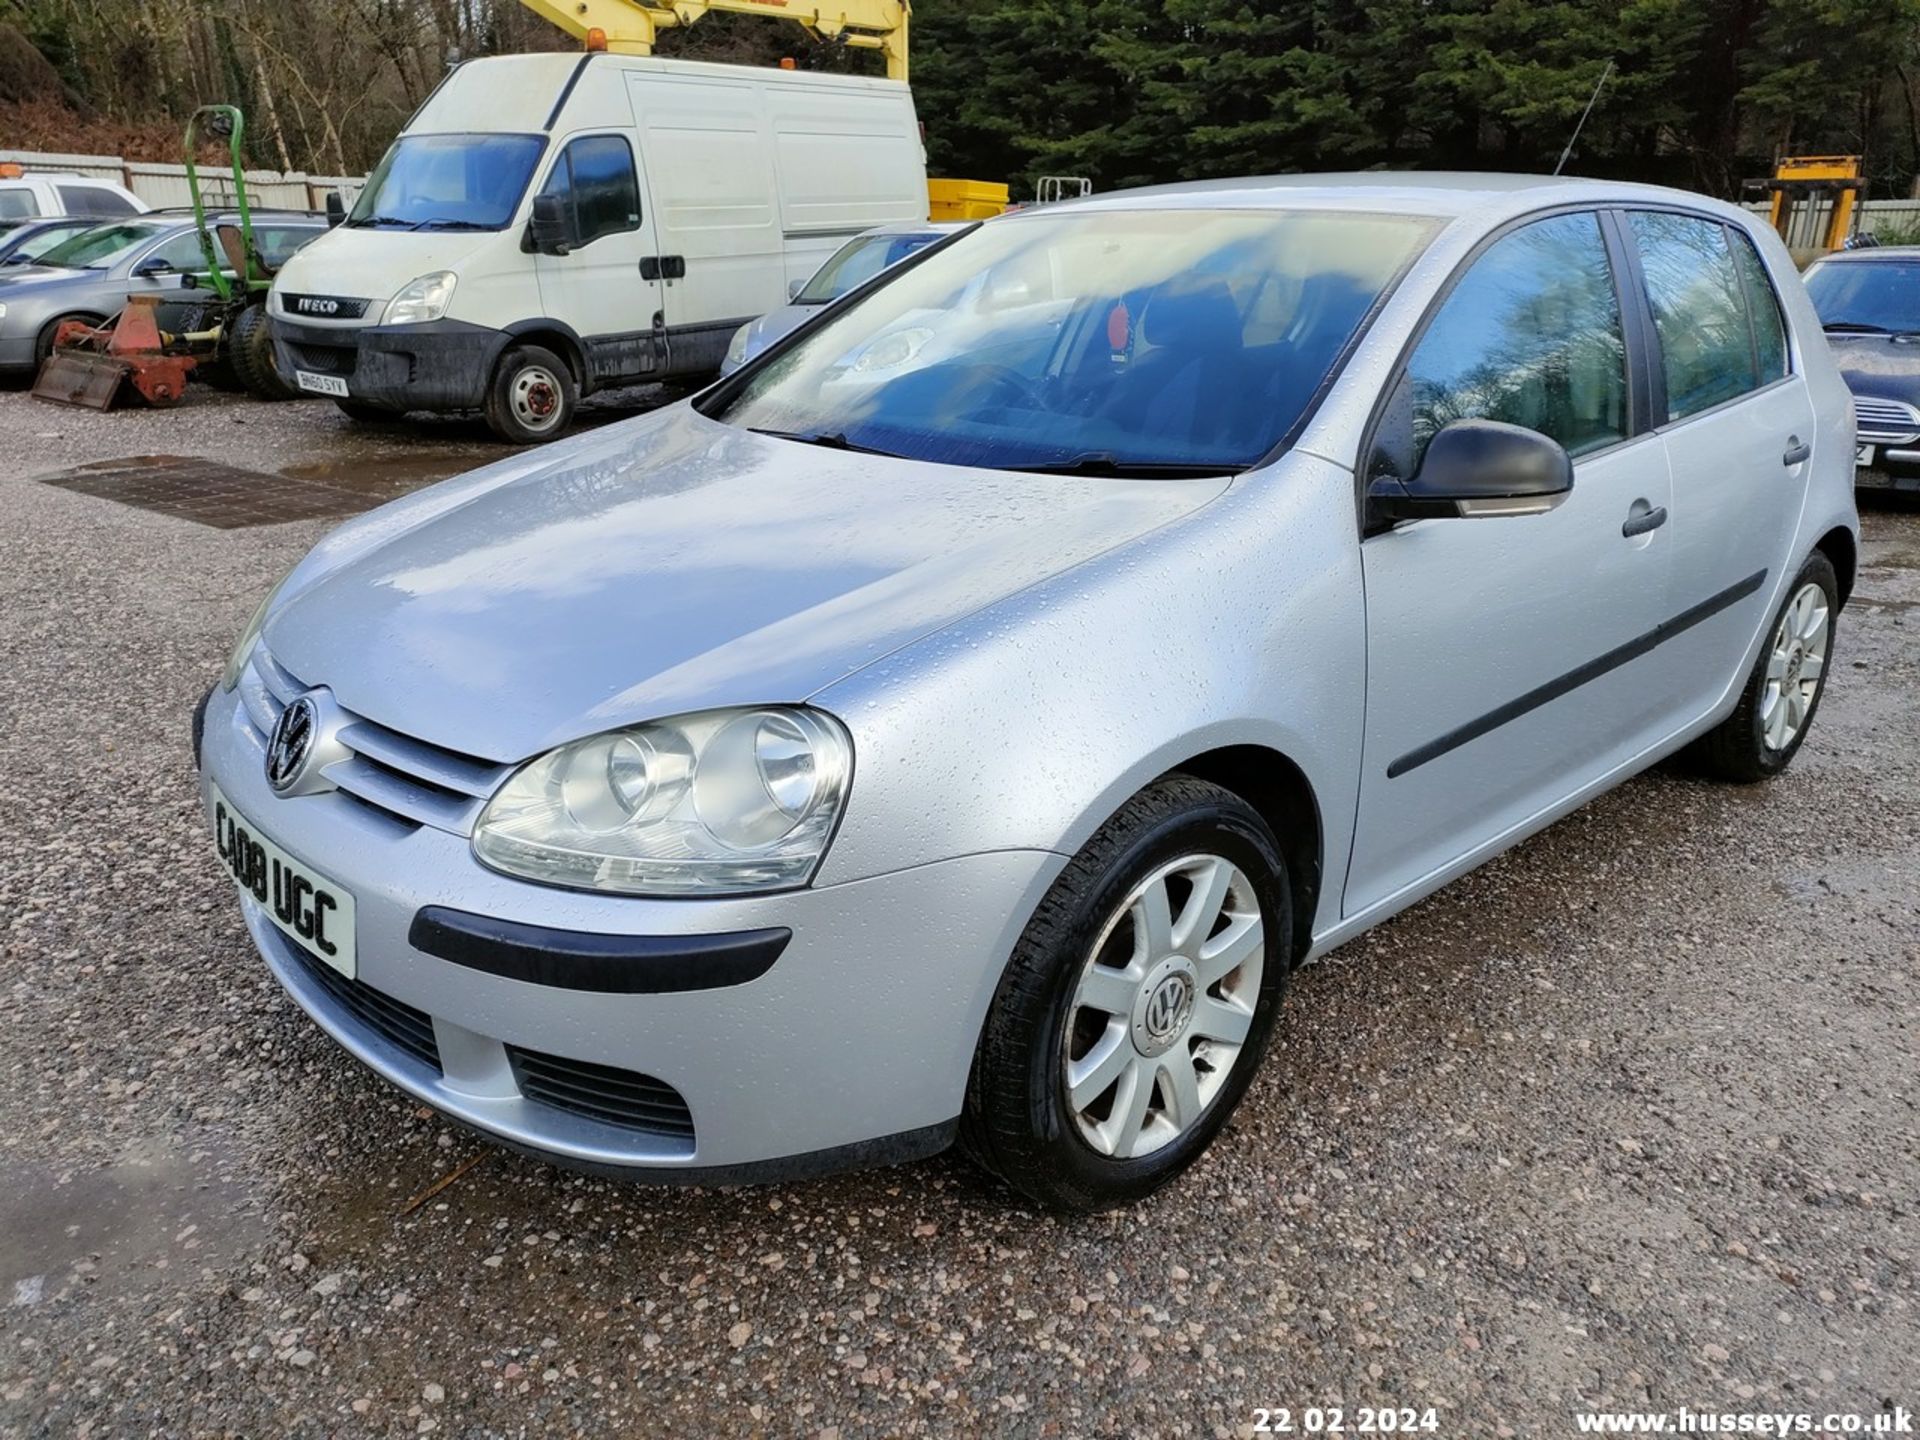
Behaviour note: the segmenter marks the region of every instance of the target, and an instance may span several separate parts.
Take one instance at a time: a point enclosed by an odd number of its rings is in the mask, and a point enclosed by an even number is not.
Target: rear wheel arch
[[[1847,602],[1853,588],[1857,562],[1857,542],[1852,531],[1843,525],[1826,532],[1816,544],[1815,548],[1826,555],[1833,567],[1838,585],[1838,599],[1843,608]]]

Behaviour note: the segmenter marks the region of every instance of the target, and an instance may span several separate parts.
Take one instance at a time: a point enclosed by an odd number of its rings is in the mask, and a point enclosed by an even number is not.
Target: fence
[[[27,171],[78,174],[119,183],[154,208],[182,207],[192,204],[185,165],[128,161],[116,156],[64,154],[0,150],[0,162],[17,162]],[[333,177],[250,169],[244,172],[249,201],[256,207],[322,211],[328,192],[337,190],[350,208],[364,182],[364,177]],[[209,164],[198,166],[203,199],[210,205],[220,206],[235,203],[231,172],[222,165]]]

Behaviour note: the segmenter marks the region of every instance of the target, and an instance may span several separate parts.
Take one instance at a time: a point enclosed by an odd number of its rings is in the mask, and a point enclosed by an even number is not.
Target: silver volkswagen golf
[[[1673,751],[1729,781],[1761,781],[1787,766],[1814,720],[1856,557],[1851,406],[1779,241],[1741,210],[1667,189],[1514,178],[1373,175],[1216,183],[1127,193],[990,220],[923,252],[692,401],[497,464],[394,503],[333,531],[261,603],[196,724],[205,805],[255,943],[286,990],[344,1048],[410,1094],[508,1144],[568,1163],[691,1182],[775,1179],[927,1155],[954,1142],[1038,1202],[1078,1210],[1134,1200],[1181,1172],[1217,1137],[1252,1080],[1291,972]]]

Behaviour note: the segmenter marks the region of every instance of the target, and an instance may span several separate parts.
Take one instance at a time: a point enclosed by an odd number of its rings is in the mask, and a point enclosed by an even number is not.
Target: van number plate
[[[342,399],[348,398],[349,393],[346,381],[339,377],[319,374],[298,369],[294,374],[299,388],[306,391]]]

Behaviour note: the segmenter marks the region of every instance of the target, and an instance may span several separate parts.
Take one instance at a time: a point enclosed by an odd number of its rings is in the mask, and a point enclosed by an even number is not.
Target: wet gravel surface
[[[186,717],[255,599],[326,527],[321,521],[222,532],[27,481],[46,469],[140,453],[196,454],[253,468],[342,463],[368,485],[405,483],[499,453],[476,436],[364,435],[313,404],[76,418],[0,394],[0,771],[8,782],[0,836],[0,1435],[186,1435],[1231,1435],[1249,1433],[1257,1406],[1433,1406],[1442,1436],[1565,1435],[1586,1407],[1877,1412],[1920,1395],[1920,512],[1872,508],[1863,567],[1816,732],[1787,777],[1761,789],[1720,788],[1665,769],[1629,784],[1300,976],[1256,1088],[1222,1141],[1185,1181],[1131,1212],[1071,1221],[1036,1214],[956,1158],[777,1190],[661,1191],[565,1174],[453,1130],[359,1069],[284,1000],[249,947],[193,798]]]

